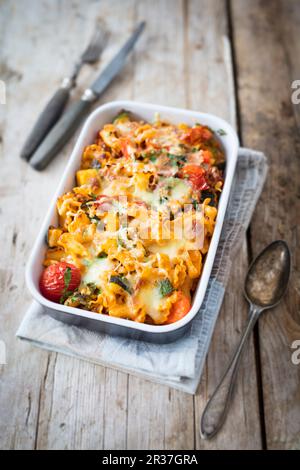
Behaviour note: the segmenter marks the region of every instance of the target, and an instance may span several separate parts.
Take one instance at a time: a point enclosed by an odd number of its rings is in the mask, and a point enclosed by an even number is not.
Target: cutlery
[[[134,31],[130,37],[109,64],[105,68],[91,86],[85,90],[80,100],[72,104],[52,129],[35,152],[30,161],[30,165],[37,170],[43,170],[73,134],[85,115],[91,107],[95,100],[97,100],[111,82],[121,70],[129,53],[130,53],[143,30],[145,26],[145,22],[141,22]]]
[[[207,403],[201,418],[200,432],[202,439],[209,439],[216,435],[224,423],[226,418],[233,393],[242,353],[246,343],[260,315],[264,310],[272,308],[279,303],[286,290],[290,274],[291,259],[289,249],[285,241],[278,240],[267,246],[256,258],[250,266],[245,281],[244,294],[250,305],[248,322],[235,353],[230,362],[228,367],[211,397]]]
[[[24,159],[28,161],[43,139],[60,117],[65,107],[70,96],[71,91],[76,85],[77,78],[81,69],[84,64],[93,64],[98,60],[104,48],[106,42],[107,34],[103,26],[98,21],[89,44],[74,67],[71,75],[64,78],[59,89],[54,94],[45,107],[39,116],[32,130],[25,143],[20,156]]]

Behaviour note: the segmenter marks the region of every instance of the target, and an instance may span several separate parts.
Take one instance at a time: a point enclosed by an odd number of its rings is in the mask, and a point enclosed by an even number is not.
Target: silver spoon
[[[202,439],[209,439],[216,435],[224,423],[228,412],[233,392],[242,353],[245,345],[254,327],[258,318],[263,311],[267,309],[272,308],[279,303],[286,290],[289,278],[291,262],[290,251],[285,241],[278,240],[267,246],[257,257],[250,266],[245,281],[244,294],[250,305],[248,323],[230,363],[213,394],[207,403],[201,418],[200,431]]]

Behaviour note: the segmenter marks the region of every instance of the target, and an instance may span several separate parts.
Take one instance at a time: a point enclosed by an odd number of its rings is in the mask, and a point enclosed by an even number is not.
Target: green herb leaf
[[[123,239],[119,236],[117,238],[117,242],[118,246],[123,247],[121,248],[126,248],[126,245]]]
[[[91,215],[87,212],[85,213],[92,223],[96,224],[102,220],[96,215]],[[82,204],[81,207],[82,209]]]
[[[217,132],[220,136],[224,136],[227,135],[226,131],[222,129],[218,129]]]
[[[60,299],[60,303],[63,304],[67,298],[68,297],[72,294],[72,291],[68,291],[68,288],[70,284],[72,273],[71,268],[67,266],[65,271],[64,274],[64,288]]]
[[[169,153],[167,155],[169,159],[172,166],[182,166],[183,164],[186,160],[186,156],[184,155],[177,155]]]
[[[73,294],[70,299],[73,303],[74,302],[80,300],[80,296],[77,292],[76,294]]]
[[[199,202],[195,199],[193,199],[192,202],[193,207],[196,211],[197,210],[199,206]]]
[[[150,161],[154,162],[156,161],[158,157],[158,153],[154,151],[153,150],[150,154],[150,156],[148,153],[147,155],[149,155],[149,159]]]
[[[71,291],[64,291],[62,295],[59,302],[61,303],[59,304],[63,304],[67,299],[73,292]]]
[[[98,287],[95,283],[91,282],[90,282],[86,284],[89,289],[91,290],[91,291],[92,296],[93,294],[98,295],[101,293],[101,288]]]
[[[71,279],[71,268],[69,267],[67,267],[64,274],[64,279],[65,289],[68,289]]]
[[[162,204],[168,202],[168,197],[166,196],[160,196],[159,199],[159,203]]]
[[[167,278],[158,282],[159,291],[161,296],[164,297],[168,295],[173,292],[174,289],[171,283],[168,278]]]
[[[173,160],[172,159],[178,160],[176,159],[180,158],[180,156],[175,154],[169,153],[167,153],[167,157],[168,155],[169,159]]]

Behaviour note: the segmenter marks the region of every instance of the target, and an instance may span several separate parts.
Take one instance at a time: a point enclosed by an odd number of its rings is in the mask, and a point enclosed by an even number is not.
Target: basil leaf
[[[168,278],[162,280],[158,283],[160,295],[163,297],[167,296],[168,295],[173,292],[174,289],[173,286],[169,280]]]
[[[73,292],[71,291],[64,290],[61,297],[59,301],[61,305],[62,304],[63,304],[72,293],[73,295]]]
[[[90,282],[86,284],[89,289],[91,290],[91,294],[94,295],[92,294],[98,295],[102,292],[100,288],[94,283],[92,282]]]
[[[64,280],[65,290],[67,290],[70,284],[71,278],[71,273],[72,275],[71,268],[69,267],[67,267],[64,274]]]

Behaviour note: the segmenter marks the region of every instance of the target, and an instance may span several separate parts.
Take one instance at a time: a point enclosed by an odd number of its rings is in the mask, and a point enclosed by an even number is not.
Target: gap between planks
[[[241,114],[241,105],[238,92],[239,80],[238,69],[234,31],[234,24],[232,10],[232,0],[226,0],[226,9],[228,21],[228,34],[231,47],[232,69],[234,84],[235,107],[237,132],[240,140],[240,145],[243,146],[243,134]],[[259,327],[258,323],[254,326],[253,335],[256,370],[256,377],[258,396],[258,400],[260,424],[262,448],[263,450],[267,448],[266,433],[264,407],[262,381],[261,373],[262,373],[259,334]],[[248,266],[252,262],[253,258],[251,238],[251,222],[246,234],[246,242],[248,258]]]

